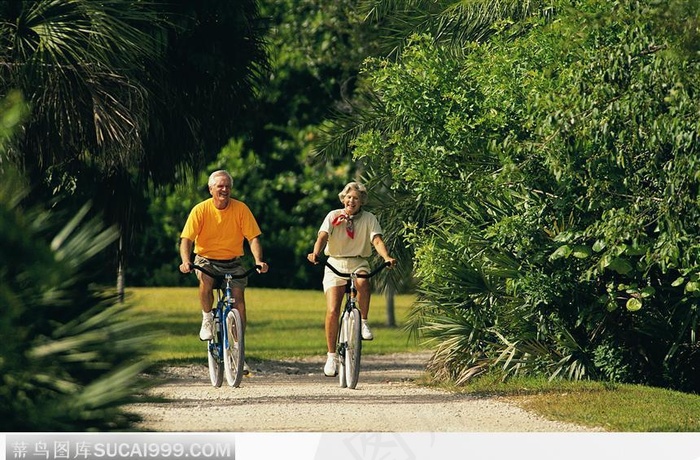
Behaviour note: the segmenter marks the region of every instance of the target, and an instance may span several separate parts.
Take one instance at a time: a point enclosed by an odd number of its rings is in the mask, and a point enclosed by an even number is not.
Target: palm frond
[[[361,10],[368,21],[381,23],[385,32],[384,40],[388,44],[386,51],[388,56],[399,56],[411,36],[415,34],[429,34],[435,41],[447,45],[456,56],[462,53],[467,43],[485,41],[505,24],[517,22],[532,15],[548,15],[552,14],[546,2],[535,0],[414,0],[402,2],[393,0],[368,0],[361,3]]]
[[[122,409],[143,387],[144,381],[140,374],[149,364],[147,354],[154,336],[146,319],[135,318],[128,305],[118,303],[116,295],[94,284],[97,274],[86,263],[117,238],[117,233],[85,218],[88,213],[86,207],[63,227],[53,220],[62,215],[56,211],[26,210],[20,208],[4,187],[17,183],[16,172],[9,168],[0,172],[0,258],[18,262],[0,268],[0,327],[4,343],[0,351],[0,373],[4,378],[0,394],[0,429],[7,431],[77,431],[128,428],[135,418]],[[47,232],[58,226],[55,237],[47,239]]]

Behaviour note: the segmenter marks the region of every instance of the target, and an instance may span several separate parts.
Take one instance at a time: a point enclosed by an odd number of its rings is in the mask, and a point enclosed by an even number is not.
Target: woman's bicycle
[[[262,267],[257,265],[240,275],[229,274],[217,275],[198,265],[192,265],[192,268],[198,270],[214,279],[217,292],[217,300],[216,305],[213,309],[214,323],[214,331],[213,338],[207,342],[208,367],[211,382],[214,387],[221,387],[225,375],[228,384],[233,387],[240,386],[244,371],[245,346],[243,322],[240,313],[235,307],[235,300],[232,294],[232,280],[245,278]]]
[[[338,371],[340,387],[345,388],[355,389],[359,379],[362,341],[361,330],[361,314],[357,304],[356,278],[371,278],[391,263],[386,262],[379,266],[369,273],[341,273],[325,259],[324,264],[338,276],[348,279],[345,292],[346,298],[344,309],[340,312],[336,353],[339,365]]]

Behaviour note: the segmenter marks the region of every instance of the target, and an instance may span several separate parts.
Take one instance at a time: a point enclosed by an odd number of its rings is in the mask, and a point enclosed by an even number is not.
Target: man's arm
[[[186,238],[181,238],[180,245],[180,254],[182,263],[179,268],[182,273],[189,273],[191,270],[191,258],[193,243],[192,241]]]
[[[263,267],[259,271],[260,273],[264,273],[268,271],[268,265],[263,260],[263,252],[262,247],[259,236],[249,240],[249,244],[251,252],[255,260],[255,264]]]

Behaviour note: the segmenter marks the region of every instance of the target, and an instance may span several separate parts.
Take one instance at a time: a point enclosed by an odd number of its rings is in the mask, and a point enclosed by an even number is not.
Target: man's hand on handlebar
[[[264,262],[256,262],[256,267],[260,267],[261,268],[257,268],[258,273],[262,274],[267,272],[269,268],[268,264]]]
[[[183,262],[179,267],[180,272],[185,274],[191,272],[193,268],[193,264],[190,262]]]

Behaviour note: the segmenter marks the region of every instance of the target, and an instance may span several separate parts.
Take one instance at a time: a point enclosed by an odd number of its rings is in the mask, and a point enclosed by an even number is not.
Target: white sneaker
[[[333,377],[337,375],[337,361],[335,353],[327,353],[327,360],[324,367],[324,374],[329,377]]]
[[[374,339],[373,334],[368,325],[367,320],[362,320],[361,325],[361,331],[362,339],[365,340],[370,341]]]
[[[250,368],[247,363],[248,362],[244,361],[243,368],[243,375],[249,375],[250,373]]]
[[[212,339],[214,331],[213,332],[214,321],[212,317],[203,316],[202,325],[199,333],[199,337],[201,341],[208,341]]]

